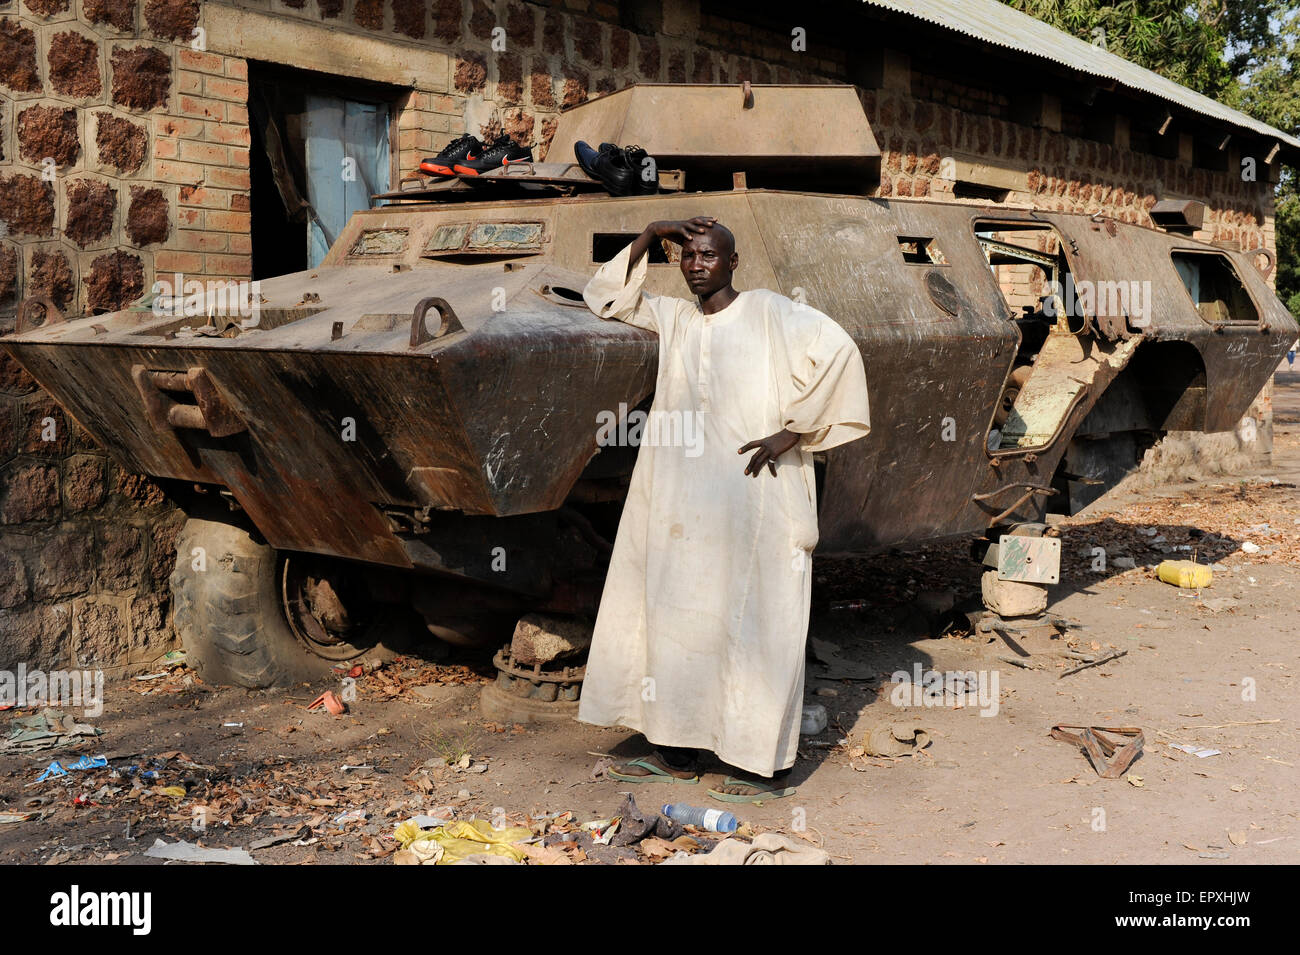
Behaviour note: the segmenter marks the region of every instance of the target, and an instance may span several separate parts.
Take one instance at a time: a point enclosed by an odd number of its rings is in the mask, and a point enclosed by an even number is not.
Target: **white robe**
[[[743,291],[727,308],[705,316],[694,302],[643,292],[648,255],[627,275],[630,246],[600,268],[583,293],[588,306],[601,318],[613,318],[659,333],[659,366],[651,419],[698,427],[662,428],[657,440],[685,437],[675,446],[641,441],[597,617],[578,717],[583,722],[631,727],[657,745],[710,749],[728,764],[764,776],[793,765],[800,729],[811,583],[811,553],[818,539],[813,454],[868,434],[867,386],[859,348],[838,324],[817,310],[767,290]],[[784,429],[801,434],[801,442],[778,458],[775,478],[766,467],[757,478],[744,474],[753,449],[740,456],[739,447]]]

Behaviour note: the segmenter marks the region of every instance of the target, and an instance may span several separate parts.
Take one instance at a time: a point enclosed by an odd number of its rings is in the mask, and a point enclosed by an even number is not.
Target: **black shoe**
[[[475,158],[483,153],[485,146],[479,139],[471,134],[466,134],[450,142],[436,157],[424,158],[419,167],[419,172],[438,178],[433,181],[439,181],[455,177],[454,163]]]
[[[635,172],[629,164],[625,151],[610,143],[602,143],[598,152],[584,141],[577,141],[575,145],[575,156],[581,168],[590,176],[603,184],[610,194],[616,196],[630,196],[637,188]]]
[[[587,174],[601,182],[613,196],[627,196],[637,194],[652,194],[658,192],[658,175],[652,159],[638,146],[621,148],[612,143],[601,143],[599,151],[593,150],[587,142],[580,141],[575,144],[575,154],[579,164]]]
[[[648,156],[645,150],[638,146],[629,146],[624,151],[627,163],[634,173],[634,191],[638,194],[644,195],[657,193],[659,188],[657,164],[653,158]]]
[[[509,136],[503,135],[483,151],[481,155],[458,162],[453,165],[455,173],[462,176],[477,176],[497,168],[521,162],[532,162],[532,149],[520,146]]]

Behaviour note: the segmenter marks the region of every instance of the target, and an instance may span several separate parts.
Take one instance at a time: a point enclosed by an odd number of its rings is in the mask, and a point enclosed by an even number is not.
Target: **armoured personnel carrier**
[[[1235,428],[1297,334],[1295,322],[1265,282],[1272,256],[1217,248],[1180,233],[1093,217],[1000,205],[871,198],[881,156],[853,87],[636,85],[564,113],[545,162],[511,167],[483,178],[393,193],[352,218],[318,269],[265,280],[241,302],[218,301],[215,292],[153,294],[123,311],[63,320],[49,303],[27,301],[3,346],[123,467],[152,476],[188,513],[172,581],[177,630],[205,679],[257,686],[310,675],[366,652],[409,612],[449,642],[498,641],[526,611],[592,614],[637,448],[601,439],[603,423],[648,407],[656,379],[657,342],[651,333],[592,315],[580,294],[590,275],[652,221],[714,215],[734,232],[741,258],[738,288],[770,287],[832,315],[860,345],[869,379],[873,432],[818,461],[821,555],[854,555],[962,535],[990,541],[1001,528],[1084,507],[1136,466],[1145,450],[1169,430],[1222,431]],[[610,197],[571,161],[574,141],[638,143],[658,162],[659,194]],[[675,246],[652,249],[648,288],[682,296]]]

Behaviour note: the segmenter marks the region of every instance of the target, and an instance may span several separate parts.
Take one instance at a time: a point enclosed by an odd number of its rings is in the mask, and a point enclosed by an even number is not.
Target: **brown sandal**
[[[672,769],[658,752],[654,752],[648,756],[631,760],[606,770],[606,777],[619,781],[634,783],[663,783],[698,784],[701,779],[695,769]],[[643,773],[620,772],[630,768],[638,768],[647,771]]]

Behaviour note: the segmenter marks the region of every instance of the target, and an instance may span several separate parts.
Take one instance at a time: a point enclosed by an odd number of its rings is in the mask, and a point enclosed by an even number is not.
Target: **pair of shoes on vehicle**
[[[612,143],[602,143],[597,151],[584,141],[577,141],[575,145],[575,155],[580,166],[591,177],[601,182],[613,196],[645,195],[657,193],[659,185],[657,167],[653,159],[639,146],[620,147]]]
[[[425,158],[420,164],[419,170],[434,182],[445,181],[458,176],[478,176],[497,168],[521,162],[532,162],[532,149],[520,146],[510,137],[503,134],[488,146],[471,134],[466,134],[454,140],[436,156]]]

